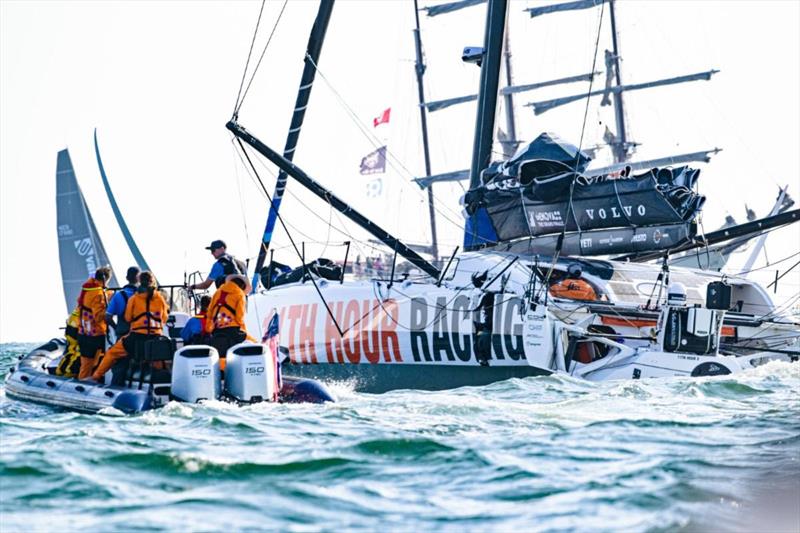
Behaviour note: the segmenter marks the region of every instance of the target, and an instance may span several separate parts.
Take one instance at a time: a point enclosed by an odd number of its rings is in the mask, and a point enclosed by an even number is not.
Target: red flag
[[[390,119],[391,108],[388,108],[383,111],[381,115],[373,119],[374,128],[383,123],[388,123]]]

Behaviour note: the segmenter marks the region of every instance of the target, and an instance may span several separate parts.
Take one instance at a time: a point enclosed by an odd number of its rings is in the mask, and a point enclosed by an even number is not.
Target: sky
[[[96,127],[104,164],[119,206],[138,245],[162,283],[182,283],[185,272],[207,272],[213,259],[204,248],[213,239],[224,239],[238,258],[255,256],[268,207],[256,179],[243,167],[224,124],[232,116],[261,2],[104,2],[0,0],[0,342],[42,340],[58,334],[66,315],[60,280],[55,213],[56,152],[68,146],[77,177],[111,260],[120,277],[132,262],[105,196],[93,152],[92,133]],[[770,209],[780,184],[800,199],[800,1],[703,1],[619,0],[617,14],[623,83],[636,83],[719,68],[712,80],[628,94],[624,98],[629,137],[640,143],[635,160],[720,147],[724,150],[701,168],[700,192],[709,196],[701,219],[706,232],[717,228],[729,212],[743,222],[745,203],[762,216]],[[411,243],[431,241],[425,194],[409,180],[424,173],[414,70],[413,3],[404,0],[371,2],[338,0],[333,13],[295,163],[388,230]],[[306,41],[318,5],[314,1],[266,2],[250,69],[273,33],[239,113],[240,123],[278,151],[283,148],[299,81]],[[511,0],[509,7],[509,27],[515,83],[527,83],[590,72],[597,51],[597,70],[603,69],[602,50],[611,47],[608,12],[599,8],[530,19],[523,9],[552,2]],[[429,101],[476,92],[480,70],[459,60],[463,46],[483,44],[485,6],[476,6],[448,16],[420,17],[426,58],[425,93]],[[531,140],[544,130],[588,147],[598,142],[606,126],[614,129],[612,110],[595,98],[535,116],[526,103],[588,90],[585,82],[518,95],[514,111],[520,138]],[[295,240],[306,242],[307,255],[343,259],[342,241],[353,240],[355,255],[373,254],[364,233],[291,181],[282,212]],[[433,173],[464,169],[470,162],[476,104],[466,104],[429,115]],[[772,233],[751,277],[767,283],[797,260],[792,257],[772,267],[767,265],[800,251],[800,225]],[[435,186],[440,247],[444,255],[461,242],[460,183]],[[390,147],[390,164],[385,174],[366,177],[358,173],[360,159],[382,144]],[[782,279],[775,301],[788,301],[800,288],[800,268]],[[276,259],[298,265],[281,230],[275,236]],[[271,165],[259,163],[259,177],[271,192],[276,171]],[[389,124],[373,127],[372,120],[388,107],[393,108]],[[732,270],[745,263],[746,253],[730,261]],[[608,162],[609,154],[600,152],[596,165]]]

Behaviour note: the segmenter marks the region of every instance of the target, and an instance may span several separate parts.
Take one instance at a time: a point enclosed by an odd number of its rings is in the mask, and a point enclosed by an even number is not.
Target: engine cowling
[[[197,345],[182,348],[175,353],[173,364],[171,383],[171,395],[178,400],[190,403],[195,403],[201,400],[219,399],[220,395],[220,373],[219,356],[217,350],[209,346]]]
[[[276,401],[278,394],[277,363],[274,357],[264,345],[251,343],[241,343],[229,348],[226,357],[225,380],[224,386],[226,395],[238,401],[247,402]]]

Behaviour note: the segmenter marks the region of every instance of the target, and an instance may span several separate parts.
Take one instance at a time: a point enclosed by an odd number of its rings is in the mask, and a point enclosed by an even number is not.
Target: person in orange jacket
[[[206,332],[211,334],[210,345],[217,349],[220,357],[220,365],[223,370],[227,350],[234,345],[246,341],[257,342],[247,334],[245,323],[246,299],[245,289],[248,285],[244,276],[233,274],[226,277],[226,281],[220,286],[214,294],[208,309],[206,323]]]
[[[550,294],[555,297],[588,301],[593,301],[598,299],[597,293],[591,285],[586,281],[582,279],[582,270],[579,264],[573,264],[568,267],[568,271],[566,277],[556,281],[549,286]]]
[[[157,289],[157,284],[154,275],[147,270],[139,274],[140,285],[135,293],[128,301],[124,315],[125,321],[130,324],[129,333],[117,341],[107,352],[105,357],[93,373],[92,378],[96,381],[102,381],[105,374],[118,361],[133,353],[135,346],[144,341],[162,335],[163,329],[169,315],[169,308],[163,296]]]
[[[82,286],[77,303],[80,313],[77,338],[81,356],[78,379],[84,380],[90,377],[94,369],[103,357],[107,332],[107,327],[105,315],[108,304],[108,294],[106,290],[106,284],[111,276],[111,268],[107,266],[97,269],[94,276],[85,282]]]

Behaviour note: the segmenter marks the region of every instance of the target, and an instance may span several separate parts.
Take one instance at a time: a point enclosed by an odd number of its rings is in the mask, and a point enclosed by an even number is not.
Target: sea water
[[[161,410],[133,416],[78,414],[11,400],[0,392],[0,531],[227,531],[439,531],[799,531],[800,519],[800,364],[772,363],[740,375],[728,377],[589,383],[562,377],[530,378],[440,392],[404,390],[380,395],[356,394],[346,383],[330,384],[340,401],[324,405],[260,405],[240,407],[218,402],[195,405],[171,403]],[[4,376],[17,357],[34,345],[1,345],[0,373]]]

